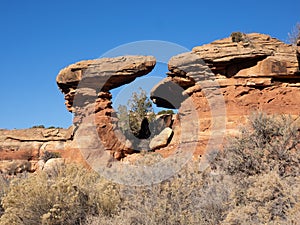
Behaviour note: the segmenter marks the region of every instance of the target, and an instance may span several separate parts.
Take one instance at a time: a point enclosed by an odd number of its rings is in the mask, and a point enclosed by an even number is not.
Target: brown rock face
[[[214,150],[212,146],[216,143],[215,148],[218,149],[225,134],[229,135],[237,132],[240,125],[245,123],[247,118],[252,112],[261,111],[271,114],[286,114],[299,115],[300,109],[300,84],[299,61],[299,47],[285,44],[276,39],[266,35],[254,33],[243,36],[244,40],[234,43],[231,37],[216,41],[206,45],[194,48],[191,52],[172,57],[169,62],[169,76],[152,89],[151,98],[160,106],[171,108],[169,102],[172,102],[172,96],[176,96],[176,107],[179,111],[179,121],[189,124],[191,129],[195,126],[194,121],[186,121],[186,114],[180,114],[182,106],[189,95],[197,111],[199,123],[199,130],[194,139],[197,143],[196,154],[202,154],[206,151]],[[179,140],[178,135],[182,135],[181,132],[175,132],[173,139]],[[175,94],[172,85],[177,87]]]
[[[251,34],[247,34],[243,36],[243,40],[239,42],[233,42],[231,37],[218,40],[206,45],[196,47],[192,50],[204,61],[216,75],[223,75],[227,77],[235,76],[236,77],[260,77],[258,76],[267,77],[281,76],[281,78],[287,77],[288,79],[292,76],[299,75],[299,62],[297,56],[297,47],[290,45],[288,45],[276,39],[264,34],[253,33]]]
[[[203,46],[196,47],[190,52],[178,55],[171,58],[168,65],[168,76],[153,88],[151,92],[151,99],[159,106],[178,109],[178,114],[174,116],[165,115],[158,120],[156,129],[160,132],[168,127],[172,137],[169,141],[167,136],[164,143],[152,148],[161,153],[164,157],[181,152],[192,152],[196,155],[201,155],[206,152],[214,153],[224,145],[223,139],[227,135],[236,134],[240,125],[244,124],[251,113],[257,111],[263,111],[269,114],[290,114],[299,117],[300,107],[300,74],[299,70],[300,52],[299,42],[296,46],[288,45],[267,35],[254,33],[240,35],[222,39]],[[110,90],[133,81],[136,78],[150,72],[155,66],[155,58],[150,56],[124,56],[122,57],[82,61],[67,67],[59,72],[56,80],[59,87],[65,96],[67,109],[74,114],[74,126],[69,129],[45,129],[39,128],[20,130],[0,130],[0,173],[14,174],[25,171],[32,171],[41,166],[37,163],[45,151],[59,152],[66,161],[79,162],[95,168],[100,164],[103,158],[109,167],[114,159],[120,159],[133,152],[132,145],[118,129],[116,115],[112,107]]]
[[[72,112],[72,108],[76,89],[78,89],[78,84],[81,89],[86,88],[93,93],[85,93],[89,96],[92,96],[101,92],[107,92],[110,90],[131,82],[138,77],[149,73],[154,68],[156,61],[154,57],[150,56],[121,56],[123,57],[109,58],[103,58],[99,59],[82,61],[71,65],[61,70],[56,79],[57,84],[61,90],[65,95],[67,109]]]
[[[77,162],[85,162],[81,156],[79,151],[72,151],[73,130],[73,126],[68,129],[54,128],[49,129],[43,128],[34,128],[18,130],[0,130],[0,172],[12,174],[20,172],[29,171],[34,171],[36,166],[37,161],[41,158],[46,151],[51,152],[58,152],[62,157],[69,158],[71,154],[73,158],[72,161]]]
[[[119,159],[132,152],[131,145],[117,128],[117,119],[111,105],[112,104],[110,90],[131,82],[136,78],[144,75],[148,73],[154,68],[156,61],[154,57],[150,56],[122,56],[122,57],[83,61],[72,65],[60,71],[57,77],[57,84],[65,95],[67,109],[74,113],[74,123],[76,130],[74,140],[82,151],[85,158],[95,158],[99,157],[106,152],[110,152],[114,158]]]

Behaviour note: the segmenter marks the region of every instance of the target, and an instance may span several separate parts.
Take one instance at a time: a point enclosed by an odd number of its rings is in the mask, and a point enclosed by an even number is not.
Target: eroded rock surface
[[[244,35],[242,41],[234,42],[231,37],[215,41],[207,45],[196,47],[190,52],[178,55],[171,58],[168,64],[169,70],[168,77],[152,89],[151,97],[157,105],[169,108],[179,108],[179,123],[185,122],[192,129],[195,121],[186,121],[184,113],[180,115],[180,109],[188,97],[193,100],[194,106],[198,113],[199,130],[198,137],[193,138],[199,143],[195,154],[203,154],[206,150],[207,144],[216,142],[223,137],[222,131],[229,135],[237,132],[239,126],[245,123],[247,118],[252,112],[261,111],[271,114],[284,114],[299,115],[300,109],[300,98],[299,47],[286,44],[267,35],[255,33]],[[175,132],[174,138],[179,144],[181,132]],[[178,86],[175,90],[172,86]],[[222,122],[226,126],[221,126]],[[174,104],[170,104],[173,100]]]
[[[122,57],[110,58],[101,58],[99,59],[82,61],[71,65],[61,70],[56,79],[57,84],[61,90],[65,95],[67,109],[73,112],[72,108],[76,89],[86,89],[81,91],[88,96],[94,96],[101,92],[107,93],[112,89],[130,83],[138,77],[149,73],[154,68],[156,61],[154,57],[150,56],[120,56]]]
[[[95,60],[90,60],[77,63],[67,67],[59,72],[57,79],[57,84],[65,95],[67,109],[74,113],[74,123],[76,131],[74,139],[77,143],[79,148],[84,151],[84,158],[97,158],[96,154],[104,154],[103,151],[110,152],[114,158],[119,159],[133,152],[131,144],[117,128],[117,119],[113,109],[111,100],[112,96],[110,90],[131,82],[138,77],[145,75],[153,69],[156,63],[155,57],[149,56],[123,56],[114,58],[106,58]]]
[[[64,158],[69,158],[69,161],[84,163],[84,161],[80,155],[80,152],[74,150],[73,135],[73,128],[72,125],[69,129],[55,128],[35,128],[15,130],[0,130],[0,172],[12,174],[27,171],[31,172],[36,171],[37,163],[43,156],[45,152],[56,152]]]
[[[252,76],[257,77],[261,76],[263,77],[286,76],[288,79],[291,76],[299,75],[299,65],[297,49],[295,46],[289,45],[282,42],[275,38],[269,37],[269,35],[254,33],[244,35],[242,41],[237,42],[233,42],[231,37],[230,37],[215,41],[209,44],[193,48],[193,50],[211,69],[217,76],[219,74],[228,77],[236,76],[234,77],[250,77]]]
[[[206,45],[195,47],[192,51],[172,57],[168,65],[168,77],[163,80],[152,89],[151,98],[158,106],[174,109],[178,109],[178,114],[173,116],[162,116],[157,122],[155,130],[159,133],[169,130],[163,143],[150,148],[160,152],[165,158],[178,148],[183,151],[193,148],[196,155],[202,155],[206,151],[221,148],[225,136],[236,134],[240,125],[244,124],[251,113],[257,111],[263,111],[270,114],[290,114],[298,117],[300,110],[300,75],[299,71],[300,51],[300,46],[289,45],[267,35],[254,33],[241,36],[242,40],[237,40],[230,37],[215,41]],[[68,162],[79,162],[87,165],[86,159],[91,166],[100,164],[98,158],[104,156],[108,161],[122,158],[133,152],[132,144],[120,131],[117,126],[117,118],[112,106],[110,90],[131,82],[138,77],[149,73],[155,66],[155,58],[151,56],[123,56],[121,57],[82,61],[71,65],[61,70],[56,79],[58,85],[65,97],[67,109],[74,114],[74,126],[69,129],[48,129],[36,128],[21,130],[0,130],[0,173],[14,174],[25,171],[33,171],[44,166],[38,163],[45,151],[58,152]],[[167,137],[172,136],[171,140]]]

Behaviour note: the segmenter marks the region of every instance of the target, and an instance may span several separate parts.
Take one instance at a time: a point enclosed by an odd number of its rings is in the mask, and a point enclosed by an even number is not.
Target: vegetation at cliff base
[[[211,158],[211,166],[204,171],[199,171],[199,160],[187,163],[178,174],[158,184],[137,187],[118,184],[107,180],[94,172],[77,165],[65,165],[52,173],[42,172],[12,179],[0,177],[0,224],[23,224],[27,225],[43,224],[118,225],[145,224],[149,225],[164,224],[202,224],[206,225],[219,224],[266,224],[295,225],[299,224],[300,208],[300,153],[299,118],[294,118],[287,116],[269,116],[259,113],[250,118],[248,126],[244,127],[238,136],[230,138],[224,150],[219,152],[215,159]],[[153,158],[150,152],[143,157]]]

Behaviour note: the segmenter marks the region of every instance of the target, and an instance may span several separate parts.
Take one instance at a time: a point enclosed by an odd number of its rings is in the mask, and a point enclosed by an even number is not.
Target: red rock
[[[110,90],[133,81],[137,77],[147,74],[154,68],[156,62],[154,57],[150,56],[123,56],[115,58],[107,58],[85,61],[74,64],[62,70],[57,77],[57,84],[65,95],[67,109],[75,114],[73,122],[76,128],[76,132],[74,136],[74,141],[78,143],[78,147],[81,151],[85,158],[101,158],[105,151],[109,151],[114,158],[119,159],[133,152],[130,142],[126,138],[117,128],[117,119],[114,111],[112,107]]]
[[[155,102],[158,95],[157,90],[164,89],[164,96],[175,96],[173,92],[168,90],[167,82],[182,87],[182,93],[176,93],[176,97],[187,95],[191,97],[178,104],[179,111],[184,110],[184,102],[191,98],[198,115],[197,118],[181,116],[174,133],[173,152],[181,143],[181,136],[187,133],[192,141],[198,144],[193,153],[202,155],[207,151],[221,148],[223,137],[237,133],[240,126],[244,124],[251,113],[258,111],[263,111],[268,114],[284,114],[299,115],[300,109],[300,97],[299,48],[284,43],[269,36],[255,33],[245,35],[245,42],[232,42],[231,38],[222,39],[200,47],[195,47],[192,52],[182,54],[172,57],[169,62],[169,76],[153,88],[151,97]],[[167,107],[163,99],[159,99],[160,106]],[[182,132],[182,123],[184,123],[188,131]],[[187,85],[186,79],[194,82]],[[173,149],[167,149],[169,155]],[[196,125],[198,132],[193,129]],[[158,151],[163,152],[166,148]]]

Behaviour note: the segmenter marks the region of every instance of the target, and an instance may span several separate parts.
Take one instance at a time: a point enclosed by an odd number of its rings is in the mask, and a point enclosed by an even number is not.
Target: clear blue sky
[[[272,0],[240,1],[202,1],[198,0],[188,1],[159,1],[155,0],[149,1],[75,1],[53,0],[49,1],[27,0],[3,0],[0,4],[0,44],[1,84],[0,93],[1,97],[0,128],[24,128],[39,124],[67,127],[71,124],[71,114],[66,111],[63,97],[56,85],[55,78],[60,69],[79,60],[97,58],[107,51],[120,45],[135,41],[146,40],[162,40],[176,43],[190,49],[195,46],[228,36],[234,31],[267,33],[286,42],[288,33],[300,18],[300,0],[294,0],[276,1]]]

